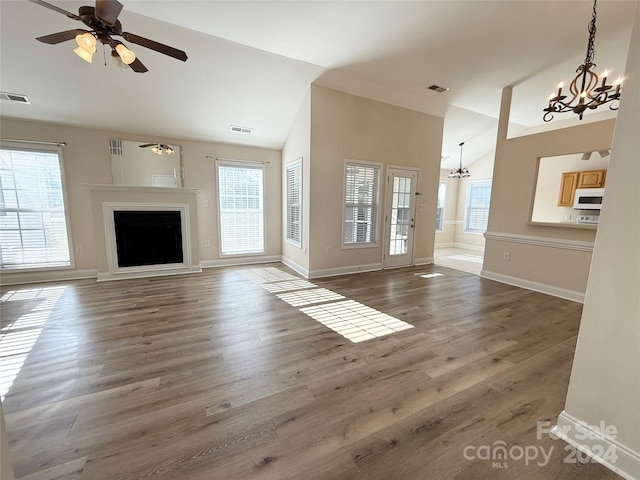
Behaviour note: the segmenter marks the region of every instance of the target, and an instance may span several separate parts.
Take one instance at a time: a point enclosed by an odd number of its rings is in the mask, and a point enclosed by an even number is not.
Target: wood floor
[[[19,368],[3,403],[15,475],[21,479],[147,479],[170,480],[317,479],[423,479],[619,479],[600,464],[564,462],[575,458],[560,439],[536,438],[536,421],[554,423],[564,404],[582,305],[479,278],[474,275],[437,266],[416,267],[315,280],[314,284],[411,324],[415,328],[354,344],[269,292],[245,271],[260,267],[212,269],[193,275],[110,282],[83,281],[2,288],[2,344],[5,377]],[[478,453],[496,445],[552,451],[549,461],[508,458],[498,466]],[[280,263],[269,266],[293,273]]]

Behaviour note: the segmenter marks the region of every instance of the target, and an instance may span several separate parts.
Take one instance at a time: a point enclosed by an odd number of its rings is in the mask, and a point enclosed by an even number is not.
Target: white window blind
[[[12,147],[3,145],[0,150],[0,269],[5,270],[31,268],[43,268],[66,267],[71,265],[69,240],[62,183],[62,171],[58,150],[43,150],[40,146],[32,149],[28,147]]]
[[[264,178],[262,166],[252,166],[228,164],[217,164],[218,190],[220,249],[222,255],[258,254],[264,253]]]
[[[436,223],[436,231],[440,232],[443,231],[445,211],[446,186],[446,182],[440,182],[439,184],[437,200]]]
[[[487,228],[491,193],[491,181],[483,182],[469,182],[467,199],[465,228],[465,232],[476,233],[481,233],[485,232]]]
[[[287,240],[300,247],[302,236],[302,177],[302,158],[286,166],[286,230]]]
[[[376,165],[362,164],[347,161],[345,175],[345,197],[343,239],[345,245],[371,244],[376,242],[379,194],[379,187],[380,167]]]

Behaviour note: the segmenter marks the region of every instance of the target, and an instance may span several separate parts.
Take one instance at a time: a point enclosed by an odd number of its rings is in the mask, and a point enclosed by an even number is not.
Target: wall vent
[[[4,92],[0,92],[0,99],[5,100],[13,101],[25,104],[32,104],[29,100],[26,95]]]
[[[253,130],[253,128],[237,126],[235,125],[231,125],[230,128],[231,131],[237,133],[248,134],[252,134]]]
[[[109,139],[109,143],[110,153],[113,156],[122,156],[124,155],[123,150],[124,150],[123,145],[123,141],[120,139]]]
[[[433,85],[425,88],[429,88],[427,89],[432,90],[438,93],[442,93],[450,90],[450,88],[438,86],[438,85],[433,84]]]

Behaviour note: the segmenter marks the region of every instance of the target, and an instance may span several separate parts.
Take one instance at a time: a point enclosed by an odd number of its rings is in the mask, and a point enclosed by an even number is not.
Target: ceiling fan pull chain
[[[105,68],[107,66],[106,53],[106,45],[104,44],[102,45],[103,49],[103,56]]]

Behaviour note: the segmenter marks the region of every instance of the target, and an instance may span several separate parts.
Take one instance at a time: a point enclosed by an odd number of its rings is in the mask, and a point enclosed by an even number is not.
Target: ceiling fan
[[[81,6],[77,15],[42,0],[28,0],[34,3],[63,14],[72,19],[81,21],[91,30],[77,29],[60,32],[36,38],[38,41],[49,44],[58,44],[75,38],[78,45],[74,52],[82,58],[90,63],[98,41],[111,48],[111,55],[124,66],[128,65],[134,72],[143,73],[149,71],[136,56],[135,53],[130,50],[120,41],[112,38],[114,36],[119,36],[130,42],[172,57],[182,61],[187,61],[187,54],[183,51],[134,34],[122,31],[122,25],[117,18],[124,6],[116,0],[96,0],[95,7],[89,6]]]
[[[174,152],[174,148],[170,145],[155,143],[151,143],[147,144],[139,145],[140,148],[150,148],[152,152],[161,155],[166,154],[171,156]]]

